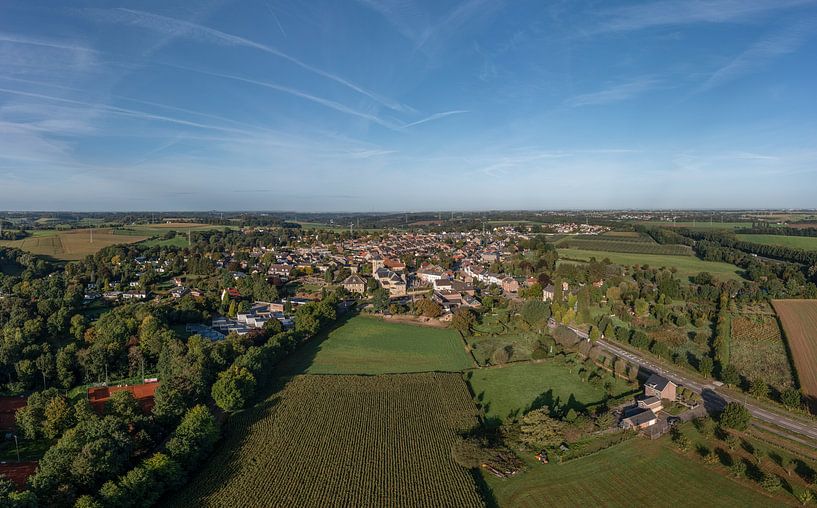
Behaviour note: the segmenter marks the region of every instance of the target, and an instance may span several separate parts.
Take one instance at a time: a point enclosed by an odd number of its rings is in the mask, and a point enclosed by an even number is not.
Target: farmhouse
[[[649,397],[655,397],[672,401],[676,401],[676,395],[677,385],[671,381],[657,374],[652,374],[647,380],[644,385],[645,395]]]
[[[651,396],[641,396],[636,398],[636,404],[638,408],[643,409],[647,409],[657,413],[663,410],[663,405],[662,401],[659,397]]]
[[[555,288],[552,284],[548,284],[543,290],[543,301],[552,301],[554,297]]]
[[[656,424],[658,419],[656,414],[652,410],[646,409],[648,410],[642,410],[622,419],[620,425],[623,429],[636,429],[638,430],[646,428]]]

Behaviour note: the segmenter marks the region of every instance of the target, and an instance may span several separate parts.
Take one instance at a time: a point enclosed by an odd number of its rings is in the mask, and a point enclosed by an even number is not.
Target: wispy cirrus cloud
[[[406,129],[418,125],[444,118],[449,116],[463,114],[470,112],[466,110],[452,110],[450,111],[436,113],[420,120],[415,121],[404,125],[400,128]]]
[[[405,123],[390,119],[384,118],[375,114],[358,110],[336,101],[315,95],[302,90],[272,82],[254,79],[236,75],[210,71],[183,66],[165,64],[169,67],[210,76],[246,83],[294,96],[312,102],[341,113],[369,121],[391,130],[400,130],[444,118],[449,116],[467,112],[462,110],[455,110],[437,113],[413,122]]]
[[[608,88],[599,91],[578,95],[571,98],[566,101],[569,106],[577,107],[595,105],[601,105],[625,101],[636,97],[656,87],[661,81],[650,77],[645,77],[631,81],[614,85]]]
[[[698,91],[707,91],[737,79],[745,75],[759,70],[777,58],[797,51],[809,38],[813,37],[817,28],[817,19],[805,19],[779,30],[756,42],[728,63],[717,70],[699,87]]]
[[[231,34],[196,23],[137,10],[122,8],[114,9],[91,9],[87,10],[97,19],[107,22],[130,25],[157,32],[190,39],[205,43],[251,48],[270,54],[293,64],[309,72],[330,80],[369,98],[390,109],[397,111],[414,111],[411,107],[382,96],[338,75],[311,65],[270,45],[261,43],[236,35]]]
[[[356,0],[358,4],[368,8],[378,13],[396,28],[399,33],[416,44],[420,42],[420,38],[422,34],[422,29],[417,27],[423,26],[427,24],[422,18],[422,16],[414,3],[409,0]]]
[[[660,26],[675,26],[696,23],[727,23],[742,22],[766,15],[771,12],[816,4],[815,0],[666,0],[648,3],[642,3],[613,8],[601,11],[605,19],[596,31],[621,31],[636,30]]]

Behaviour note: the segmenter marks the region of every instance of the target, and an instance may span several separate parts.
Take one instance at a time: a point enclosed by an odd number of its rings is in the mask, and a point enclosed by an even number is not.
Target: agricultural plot
[[[605,400],[605,391],[602,385],[596,386],[588,382],[583,382],[576,372],[579,367],[561,364],[552,359],[539,363],[522,363],[470,371],[465,375],[484,411],[487,418],[508,421],[524,415],[529,409],[544,406],[552,407],[557,404],[578,410]],[[619,395],[631,389],[624,380],[617,380],[613,388],[613,395]]]
[[[286,374],[308,373],[313,374],[372,374],[441,371],[455,372],[471,367],[473,363],[457,333],[449,329],[440,329],[388,322],[374,317],[355,316],[339,327],[301,347],[284,362],[280,370]]]
[[[719,230],[730,231],[741,228],[752,227],[752,222],[733,222],[697,221],[679,222],[657,221],[642,221],[640,224],[651,226],[670,227],[685,228],[693,230]]]
[[[476,507],[484,505],[471,472],[455,463],[450,455],[457,433],[476,424],[476,409],[460,374],[413,374],[381,376],[297,376],[270,400],[230,419],[224,440],[215,454],[186,488],[161,505],[173,507],[311,507],[344,506],[437,507],[441,506]]]
[[[785,347],[777,321],[773,316],[758,314],[738,314],[732,320],[732,332],[730,360],[740,374],[750,380],[757,379],[763,379],[770,385],[779,390],[792,386],[792,375]]]
[[[772,304],[781,322],[793,359],[795,368],[801,389],[811,408],[812,412],[817,412],[817,300],[773,300]]]
[[[740,234],[736,237],[742,241],[767,245],[773,245],[807,250],[812,251],[817,250],[817,237],[788,236],[780,235],[744,234]]]
[[[53,230],[43,231],[38,231],[32,236],[21,240],[7,241],[0,241],[0,246],[18,248],[36,255],[48,256],[60,260],[79,260],[88,255],[93,254],[106,247],[117,244],[134,243],[146,239],[147,235],[134,234],[130,235],[122,235],[111,229],[79,229],[60,231]]]
[[[600,506],[609,507],[664,506],[696,507],[710,506],[744,508],[793,505],[794,497],[789,497],[787,503],[779,497],[775,498],[762,492],[759,487],[733,480],[717,470],[720,466],[706,466],[697,459],[688,458],[677,453],[667,438],[660,440],[632,439],[593,455],[558,465],[554,464],[544,465],[536,463],[532,457],[525,457],[529,468],[512,479],[503,480],[484,473],[484,478],[491,489],[499,506],[519,507],[562,506]],[[645,483],[647,478],[661,478],[661,487]]]
[[[678,277],[684,282],[690,277],[702,272],[708,272],[720,280],[742,280],[737,266],[726,263],[705,261],[693,256],[677,256],[621,253],[574,249],[560,249],[558,251],[560,258],[560,262],[574,260],[589,261],[592,257],[600,261],[606,258],[613,263],[623,266],[642,265],[648,265],[655,268],[663,267],[676,269]]]
[[[692,256],[692,251],[690,247],[683,245],[665,245],[659,244],[649,239],[642,238],[620,237],[566,237],[558,242],[557,245],[562,248],[570,248],[599,251],[644,254],[665,255]]]

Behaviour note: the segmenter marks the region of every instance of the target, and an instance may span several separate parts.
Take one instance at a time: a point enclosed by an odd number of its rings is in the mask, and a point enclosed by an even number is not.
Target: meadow
[[[781,391],[786,388],[792,386],[792,373],[779,325],[774,316],[759,314],[736,314],[732,320],[732,338],[730,346],[730,363],[735,366],[738,372],[749,380],[762,379],[775,388]]]
[[[785,336],[792,354],[796,371],[801,389],[813,412],[817,413],[817,300],[773,300],[772,304],[781,322]]]
[[[812,251],[817,249],[817,237],[790,236],[778,235],[746,234],[737,234],[737,238],[742,241],[767,245],[773,245],[808,250]]]
[[[557,249],[562,262],[573,260],[588,261],[593,257],[600,261],[606,258],[615,264],[624,266],[641,265],[648,265],[654,268],[664,267],[677,269],[677,274],[685,283],[689,277],[696,275],[701,272],[708,272],[718,279],[725,280],[742,280],[739,268],[728,263],[705,261],[693,256],[681,256],[621,253],[572,249]]]
[[[689,246],[669,244],[665,245],[657,243],[651,239],[642,237],[569,236],[556,242],[557,247],[564,248],[610,252],[663,255],[692,256],[692,250]]]
[[[373,374],[439,371],[459,371],[473,366],[473,362],[465,350],[464,346],[456,331],[389,322],[374,317],[354,316],[342,325],[314,339],[294,353],[281,366],[282,374],[308,373],[313,374]]]
[[[692,456],[696,451],[690,451],[686,456],[676,451],[667,437],[657,441],[636,438],[589,456],[558,465],[554,463],[543,465],[526,456],[527,470],[512,479],[504,480],[483,473],[498,506],[520,507],[559,506],[603,506],[608,507],[663,506],[699,507],[704,506],[733,507],[759,507],[793,505],[796,500],[785,492],[773,498],[748,480],[738,481],[728,478],[724,466],[707,466]]]
[[[173,507],[220,507],[233,506],[266,507],[386,506],[401,507],[478,507],[484,504],[471,472],[455,463],[450,453],[457,434],[476,425],[476,409],[460,374],[405,374],[380,376],[297,376],[269,400],[230,418],[222,444],[186,488],[161,505]]]
[[[525,414],[528,410],[543,406],[553,407],[555,403],[578,410],[602,402],[605,397],[604,387],[582,381],[576,372],[579,367],[560,363],[553,359],[548,359],[538,363],[520,363],[469,371],[466,377],[487,418],[504,422],[513,420]],[[624,380],[617,380],[613,390],[614,397],[633,390]]]
[[[643,221],[639,223],[646,226],[686,228],[694,230],[722,230],[729,231],[737,229],[751,227],[753,223],[749,222],[729,222],[691,221],[685,222],[681,221],[677,222],[661,221]]]
[[[144,235],[135,231],[131,234],[122,234],[118,230],[104,228],[103,229],[47,230],[35,230],[31,236],[20,240],[10,240],[0,241],[0,246],[17,248],[34,254],[52,258],[58,260],[79,260],[106,247],[117,244],[135,243],[146,239],[150,235]]]

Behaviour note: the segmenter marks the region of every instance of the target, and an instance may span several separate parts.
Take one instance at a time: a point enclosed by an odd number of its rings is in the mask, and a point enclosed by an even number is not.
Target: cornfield
[[[429,506],[484,506],[482,498],[470,472],[456,464],[451,457],[451,448],[457,432],[476,424],[476,409],[461,375],[433,373],[377,376],[316,375],[297,376],[267,402],[232,418],[225,438],[210,461],[190,483],[166,504],[179,507],[208,506],[299,507],[322,506]]]

